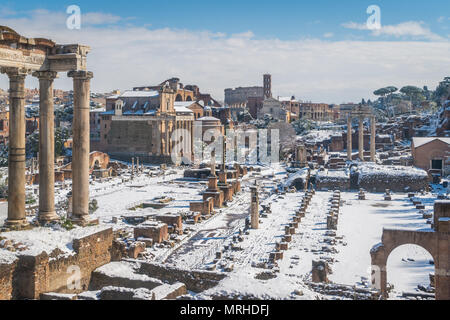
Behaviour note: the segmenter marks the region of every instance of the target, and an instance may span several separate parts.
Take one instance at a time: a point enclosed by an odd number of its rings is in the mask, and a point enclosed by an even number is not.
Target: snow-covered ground
[[[336,245],[329,244],[330,238],[327,234],[326,225],[328,202],[333,192],[317,192],[313,197],[308,210],[276,270],[262,269],[262,264],[267,261],[277,242],[281,242],[285,227],[292,219],[305,193],[299,192],[282,194],[274,194],[272,189],[287,182],[287,171],[278,164],[271,167],[263,167],[261,173],[250,173],[242,182],[242,190],[228,206],[219,210],[212,218],[196,225],[186,225],[191,231],[181,237],[175,248],[148,248],[154,261],[163,262],[183,268],[206,269],[211,265],[218,251],[231,244],[233,240],[245,226],[245,219],[249,216],[250,196],[249,187],[257,181],[260,187],[260,204],[271,205],[272,213],[262,220],[259,230],[250,230],[237,244],[242,250],[235,251],[225,250],[222,261],[234,266],[227,276],[217,287],[200,294],[197,298],[206,298],[223,295],[272,299],[306,299],[327,298],[311,290],[306,283],[311,280],[312,260],[329,259],[333,273],[328,278],[336,284],[367,286],[371,270],[370,249],[381,241],[383,228],[429,229],[430,227],[411,203],[405,194],[394,194],[391,202],[384,201],[383,194],[366,193],[367,201],[358,201],[356,192],[341,192],[343,203],[340,211]],[[134,216],[151,213],[189,212],[189,202],[201,199],[201,193],[206,187],[206,182],[195,182],[183,179],[183,169],[170,169],[165,176],[152,176],[143,174],[128,182],[122,182],[122,177],[92,182],[90,187],[91,199],[97,199],[99,209],[92,215],[100,220],[102,227],[109,226],[116,228],[132,227],[119,219],[117,224],[111,218],[129,215]],[[388,262],[388,280],[395,288],[392,298],[400,298],[402,291],[414,291],[418,284],[428,287],[430,274],[434,268],[430,264],[431,256],[423,249],[413,246],[403,246],[393,252]],[[7,237],[29,246],[29,253],[59,247],[65,255],[71,253],[70,241],[81,232],[78,228],[64,236],[62,231],[39,228],[31,231],[6,233]],[[129,210],[143,202],[162,196],[175,198],[166,208]],[[428,194],[418,197],[425,203],[427,212],[432,212],[435,196]],[[56,192],[58,201],[64,200],[70,188]],[[262,274],[273,272],[267,280],[260,280]],[[219,264],[217,271],[223,271]]]
[[[430,226],[415,207],[411,203],[406,194],[394,194],[391,202],[385,201],[383,194],[366,193],[367,201],[359,201],[356,193],[342,193],[341,197],[346,203],[341,209],[337,235],[342,235],[347,245],[338,247],[339,252],[335,257],[337,261],[333,266],[333,274],[329,277],[334,282],[352,285],[361,282],[361,278],[371,279],[371,264],[370,249],[375,245],[381,242],[383,228],[408,229],[415,230],[430,229]],[[419,284],[429,287],[429,274],[435,270],[427,261],[432,260],[431,255],[424,250],[415,250],[418,246],[406,245],[395,250],[389,258],[388,265],[388,282],[392,284],[399,293],[405,291],[412,292]],[[432,212],[433,198],[428,195],[426,203],[426,211]],[[415,261],[404,262],[401,260],[414,259]],[[428,264],[424,267],[425,260]]]

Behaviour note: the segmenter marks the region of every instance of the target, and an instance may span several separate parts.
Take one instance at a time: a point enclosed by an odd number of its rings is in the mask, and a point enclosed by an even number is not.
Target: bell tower
[[[263,77],[264,98],[265,99],[271,98],[272,96],[272,88],[271,81],[272,79],[270,74],[265,74]]]

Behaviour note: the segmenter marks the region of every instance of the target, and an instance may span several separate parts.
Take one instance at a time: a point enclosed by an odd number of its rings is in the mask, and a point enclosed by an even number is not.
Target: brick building
[[[441,174],[442,175],[446,175],[450,174],[450,168],[446,167],[446,161],[450,156],[450,138],[445,138],[431,137],[421,138],[417,137],[412,139],[412,151],[413,161],[415,166],[425,170],[428,172]]]

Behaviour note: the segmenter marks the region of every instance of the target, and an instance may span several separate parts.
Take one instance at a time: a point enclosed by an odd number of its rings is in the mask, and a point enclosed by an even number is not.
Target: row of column
[[[371,128],[370,141],[370,153],[371,161],[374,162],[376,161],[376,121],[375,116],[371,116],[370,119]],[[359,159],[364,162],[364,118],[359,116],[359,127],[358,131],[359,135],[358,137],[359,139],[358,143],[359,149]],[[350,115],[347,119],[347,156],[349,161],[352,161],[352,118]]]
[[[22,227],[27,225],[25,209],[25,193],[26,159],[25,146],[26,142],[25,131],[25,81],[28,71],[17,68],[8,68],[1,71],[9,76],[10,84],[10,117],[8,181],[8,215],[5,225],[12,227]],[[72,183],[73,206],[72,220],[79,225],[88,222],[89,208],[89,154],[90,150],[89,137],[90,80],[93,76],[92,72],[82,71],[70,71],[68,76],[73,78],[74,86],[73,148],[72,159]],[[40,222],[44,223],[60,219],[55,211],[54,178],[54,120],[53,83],[57,76],[57,72],[47,71],[39,71],[32,74],[39,79],[40,97],[39,159],[39,211],[38,218]]]

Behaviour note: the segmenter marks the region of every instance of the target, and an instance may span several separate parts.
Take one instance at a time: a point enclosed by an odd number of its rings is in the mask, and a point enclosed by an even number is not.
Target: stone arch
[[[174,101],[179,102],[183,101],[183,99],[181,95],[179,94],[177,94],[176,99],[176,100]]]
[[[387,262],[390,255],[395,249],[405,245],[416,245],[423,248],[431,254],[436,265],[436,269],[439,268],[438,263],[439,259],[437,250],[438,246],[438,238],[436,237],[436,233],[404,230],[391,230],[385,229],[383,232],[382,242],[374,247],[371,251],[372,269],[372,284],[376,289],[380,290],[384,298],[388,298],[387,289]],[[436,283],[436,292],[438,289]]]
[[[189,95],[186,99],[186,101],[192,101],[191,95],[190,97]]]
[[[426,287],[431,284],[430,274],[436,274],[436,262],[429,251],[422,246],[414,244],[407,244],[399,246],[392,250],[388,257],[386,267],[387,279],[387,283],[394,285],[395,296],[405,290],[408,292],[413,292],[420,283]],[[405,261],[406,258],[415,258],[410,261]],[[406,286],[404,287],[400,286],[400,284]]]

